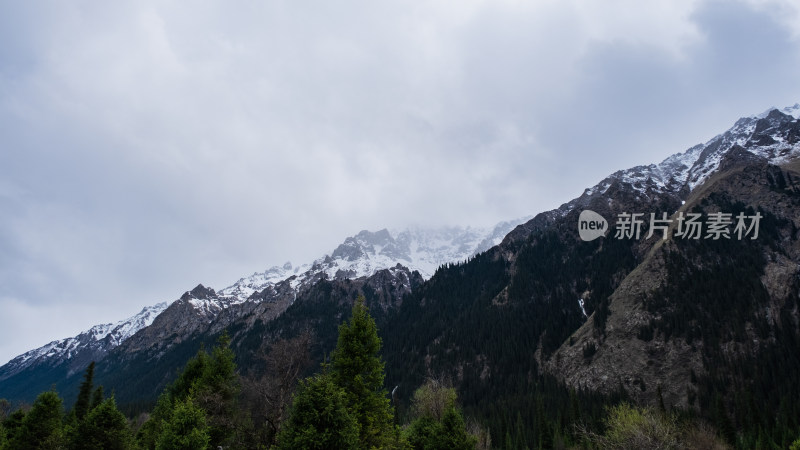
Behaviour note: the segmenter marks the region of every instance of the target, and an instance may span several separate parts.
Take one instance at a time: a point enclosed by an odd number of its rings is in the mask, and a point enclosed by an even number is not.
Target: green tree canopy
[[[415,449],[435,450],[442,449],[474,449],[478,439],[467,432],[464,419],[457,406],[455,389],[435,380],[429,380],[414,392],[412,403],[412,414],[414,418],[405,432],[409,444]]]
[[[21,450],[34,449],[57,449],[63,447],[62,421],[63,409],[62,400],[55,391],[47,391],[38,396],[29,412],[25,415],[19,428],[7,445],[9,449]]]
[[[205,412],[193,403],[191,397],[176,403],[173,409],[169,420],[164,422],[162,429],[154,447],[158,450],[204,450],[209,447],[210,437],[210,430],[206,422]]]
[[[229,348],[230,340],[227,333],[223,333],[210,356],[203,347],[198,352],[196,356],[189,360],[175,382],[164,391],[159,398],[151,416],[139,431],[138,438],[141,445],[146,448],[151,449],[156,447],[162,433],[166,432],[165,424],[173,422],[175,410],[179,404],[184,403],[191,399],[192,408],[199,408],[203,413],[204,421],[209,437],[208,445],[214,448],[229,445],[236,429],[236,402],[239,391],[239,385],[233,351]]]
[[[344,389],[348,402],[348,407],[355,417],[360,427],[359,441],[362,448],[381,448],[395,445],[399,435],[393,423],[393,415],[384,385],[384,364],[379,355],[381,340],[378,336],[375,321],[369,314],[363,296],[359,296],[353,307],[350,322],[340,325],[337,346],[332,355],[331,374],[335,383]]]
[[[115,400],[112,396],[90,410],[84,419],[78,426],[77,441],[73,443],[73,447],[85,450],[125,450],[134,448],[133,438],[126,418],[117,408]]]
[[[79,393],[73,409],[76,417],[79,421],[83,419],[89,411],[91,402],[91,398],[93,390],[93,378],[95,366],[95,362],[93,360],[87,368],[84,377],[84,379],[80,386]]]
[[[278,449],[359,449],[359,425],[354,416],[347,408],[347,400],[345,391],[335,384],[330,374],[320,374],[301,381],[287,420],[278,435]]]

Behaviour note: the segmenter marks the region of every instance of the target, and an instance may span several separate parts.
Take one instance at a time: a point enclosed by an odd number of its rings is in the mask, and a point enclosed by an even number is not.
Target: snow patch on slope
[[[745,147],[749,152],[765,158],[773,164],[779,164],[800,156],[800,147],[796,144],[788,144],[778,128],[787,121],[786,114],[796,120],[800,119],[800,103],[781,109],[771,108],[760,114],[739,119],[732,128],[702,144],[694,146],[684,152],[671,155],[660,163],[634,167],[626,170],[617,171],[594,186],[586,189],[581,197],[561,207],[562,215],[570,210],[587,202],[589,197],[604,194],[616,181],[628,184],[642,195],[647,195],[649,191],[677,193],[687,187],[689,192],[704,182],[717,171],[724,156],[735,146]]]
[[[7,363],[4,376],[7,377],[38,361],[46,360],[63,361],[71,358],[80,350],[86,348],[95,348],[107,351],[117,346],[141,329],[150,325],[157,316],[167,308],[168,302],[163,302],[156,305],[145,307],[137,314],[127,319],[114,323],[96,325],[76,336],[54,341],[18,356]]]
[[[295,292],[307,283],[318,279],[322,276],[329,279],[355,279],[370,276],[381,270],[393,268],[399,263],[413,271],[417,271],[426,279],[430,278],[437,269],[444,264],[464,261],[498,244],[515,226],[528,220],[527,217],[512,221],[502,222],[491,228],[449,227],[435,229],[411,228],[400,230],[381,230],[374,232],[365,230],[348,238],[332,252],[308,264],[294,266],[289,262],[239,280],[234,284],[220,291],[220,305],[242,303],[255,293],[287,279]],[[197,303],[196,307],[205,309],[209,306]]]

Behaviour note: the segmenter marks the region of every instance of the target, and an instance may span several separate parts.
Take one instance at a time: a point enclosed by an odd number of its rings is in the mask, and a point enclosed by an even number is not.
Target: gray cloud
[[[144,2],[93,4],[51,2],[47,6],[5,2],[0,7],[0,264],[0,361],[56,338],[68,336],[94,324],[122,319],[148,304],[173,299],[198,282],[221,288],[248,273],[287,261],[309,262],[360,229],[443,224],[484,225],[557,207],[616,169],[659,160],[726,129],[739,116],[798,101],[798,11],[792,2],[603,2],[475,2],[422,2],[206,2],[192,6]]]

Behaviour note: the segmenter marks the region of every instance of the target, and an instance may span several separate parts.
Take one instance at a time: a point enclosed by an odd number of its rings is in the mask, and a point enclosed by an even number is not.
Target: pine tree
[[[73,409],[76,417],[79,421],[83,419],[89,411],[93,387],[93,376],[96,362],[92,361],[87,368],[85,373],[83,382],[81,383],[78,396]]]
[[[409,444],[415,449],[474,449],[478,439],[466,432],[466,426],[463,417],[456,404],[456,393],[454,388],[445,386],[440,382],[433,380],[429,380],[414,392],[412,403],[412,413],[415,417],[405,432]]]
[[[538,397],[536,404],[536,426],[538,435],[537,436],[539,448],[543,448],[545,449],[553,447],[553,433],[549,422],[547,418],[542,397]]]
[[[344,389],[347,397],[349,410],[353,413],[360,427],[359,441],[362,448],[379,448],[394,445],[399,437],[399,433],[393,423],[393,415],[387,393],[383,386],[384,378],[384,364],[378,355],[381,345],[381,340],[378,336],[375,321],[368,313],[363,296],[359,296],[354,305],[350,322],[340,325],[337,345],[332,356],[332,376],[335,383]]]
[[[173,410],[173,403],[167,390],[160,395],[152,412],[148,420],[141,427],[137,434],[137,439],[143,449],[154,449],[157,441],[163,430],[165,424],[171,417]]]
[[[210,356],[202,347],[195,357],[188,361],[184,369],[175,382],[162,393],[150,418],[142,427],[137,436],[141,445],[149,449],[155,448],[166,428],[164,424],[174,420],[175,407],[191,399],[192,408],[198,408],[203,412],[204,424],[208,429],[209,440],[208,445],[214,448],[229,445],[236,429],[235,414],[235,404],[239,391],[239,385],[233,351],[229,348],[230,338],[224,332]]]
[[[38,396],[29,412],[25,415],[19,428],[12,439],[8,443],[7,448],[16,450],[41,449],[55,449],[62,448],[63,441],[62,426],[62,415],[63,411],[62,400],[55,391],[47,391]]]
[[[204,367],[200,377],[192,386],[192,395],[197,406],[205,411],[210,431],[210,445],[214,448],[229,444],[235,432],[236,401],[240,390],[240,386],[236,373],[235,354],[229,347],[230,339],[226,331],[218,339],[218,344],[214,348]]]
[[[206,370],[207,366],[210,365],[210,357],[203,346],[198,351],[196,355],[187,362],[183,370],[176,380],[167,390],[168,395],[174,400],[183,400],[189,397],[193,388],[198,384]]]
[[[102,386],[98,386],[95,390],[92,396],[91,404],[89,409],[90,411],[99,406],[103,403],[104,399],[104,394]]]
[[[4,398],[0,398],[0,449],[3,448],[8,438],[8,431],[5,424],[6,421],[9,417],[9,413],[11,410],[11,404],[8,400]]]
[[[85,450],[125,450],[134,448],[133,439],[126,418],[116,407],[115,399],[111,397],[92,408],[78,427],[78,441],[73,443],[73,447]]]
[[[295,396],[288,418],[278,435],[278,449],[359,449],[359,425],[347,407],[347,396],[343,389],[335,384],[330,374],[320,374],[302,381]]]
[[[477,439],[466,432],[466,425],[463,417],[460,411],[453,406],[446,411],[441,423],[442,427],[441,444],[438,448],[447,449],[461,449],[465,450],[474,449]]]
[[[0,398],[0,424],[6,420],[11,410],[11,404],[8,400],[4,398]]]
[[[19,408],[10,414],[2,424],[5,432],[5,438],[7,441],[11,441],[21,428],[23,420],[26,414],[25,410]]]
[[[204,411],[193,403],[191,397],[176,403],[169,420],[164,423],[162,432],[158,438],[155,446],[156,450],[204,450],[208,448],[210,440],[210,431],[206,419]]]

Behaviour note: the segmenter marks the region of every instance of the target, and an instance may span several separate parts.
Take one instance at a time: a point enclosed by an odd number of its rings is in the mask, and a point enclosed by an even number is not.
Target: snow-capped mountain
[[[800,103],[783,109],[771,108],[760,114],[739,119],[732,128],[702,144],[696,145],[681,153],[677,153],[668,157],[658,164],[645,165],[615,172],[596,185],[585,190],[581,196],[551,212],[554,217],[564,215],[576,207],[585,207],[593,198],[605,194],[615,182],[629,185],[642,196],[651,196],[655,193],[672,193],[685,198],[690,192],[700,185],[719,169],[724,156],[736,147],[746,147],[748,152],[773,164],[780,164],[798,156],[800,150]]]
[[[219,295],[229,304],[242,303],[256,293],[262,291],[268,286],[290,279],[292,288],[296,289],[308,282],[323,277],[330,279],[348,278],[353,279],[369,276],[380,270],[392,268],[399,263],[413,271],[417,271],[427,280],[441,265],[465,260],[500,243],[508,232],[530,218],[523,218],[518,220],[502,222],[491,228],[451,227],[433,229],[417,228],[390,231],[386,229],[375,232],[365,230],[348,238],[329,254],[322,257],[309,264],[294,266],[289,262],[239,280],[234,284],[220,291]],[[197,308],[210,307],[195,300]]]
[[[800,156],[800,103],[791,107],[780,109],[772,108],[760,114],[739,119],[730,129],[708,141],[671,156],[658,163],[617,171],[583,192],[581,196],[554,210],[539,214],[535,218],[501,223],[492,228],[455,228],[364,231],[348,238],[330,253],[310,263],[297,266],[288,263],[242,278],[230,286],[219,291],[199,286],[170,304],[164,303],[146,308],[132,318],[113,324],[98,325],[74,337],[55,341],[19,356],[0,368],[0,382],[33,366],[53,366],[67,362],[71,370],[82,370],[89,361],[102,358],[104,354],[125,342],[134,343],[132,336],[142,336],[140,348],[153,339],[166,339],[181,325],[187,334],[229,313],[232,321],[259,308],[266,309],[271,300],[283,305],[263,315],[280,314],[292,300],[292,296],[322,279],[358,279],[401,265],[428,279],[443,264],[463,261],[507,239],[526,238],[533,229],[548,226],[574,209],[584,207],[597,200],[607,201],[609,190],[616,186],[640,198],[655,198],[664,193],[685,200],[693,190],[722,168],[727,156],[735,150],[748,157],[762,158],[771,163],[778,164]],[[145,338],[148,328],[152,335]]]
[[[400,264],[428,278],[443,264],[462,261],[499,243],[510,230],[528,218],[502,222],[491,228],[452,227],[433,229],[416,228],[397,231],[382,230],[375,232],[363,231],[347,239],[329,254],[309,263],[294,267],[288,263],[242,278],[232,285],[218,292],[200,285],[173,302],[164,302],[145,308],[137,315],[113,324],[96,325],[76,336],[55,341],[16,357],[0,369],[0,381],[16,374],[28,367],[45,364],[53,365],[68,361],[76,370],[93,359],[102,359],[103,355],[149,325],[172,304],[183,303],[190,305],[194,316],[189,320],[185,309],[181,308],[182,324],[192,329],[200,324],[211,322],[223,311],[246,302],[259,303],[266,298],[265,290],[273,290],[279,282],[283,291],[287,285],[295,292],[321,279],[355,279],[370,276],[381,270],[391,269]]]
[[[89,359],[106,352],[118,346],[141,329],[150,325],[158,315],[162,313],[168,306],[167,301],[151,306],[145,307],[137,314],[127,319],[114,323],[96,325],[76,336],[54,341],[18,356],[7,363],[0,374],[0,381],[14,375],[29,366],[41,364],[49,364],[69,360],[82,352],[81,364],[84,359]]]

